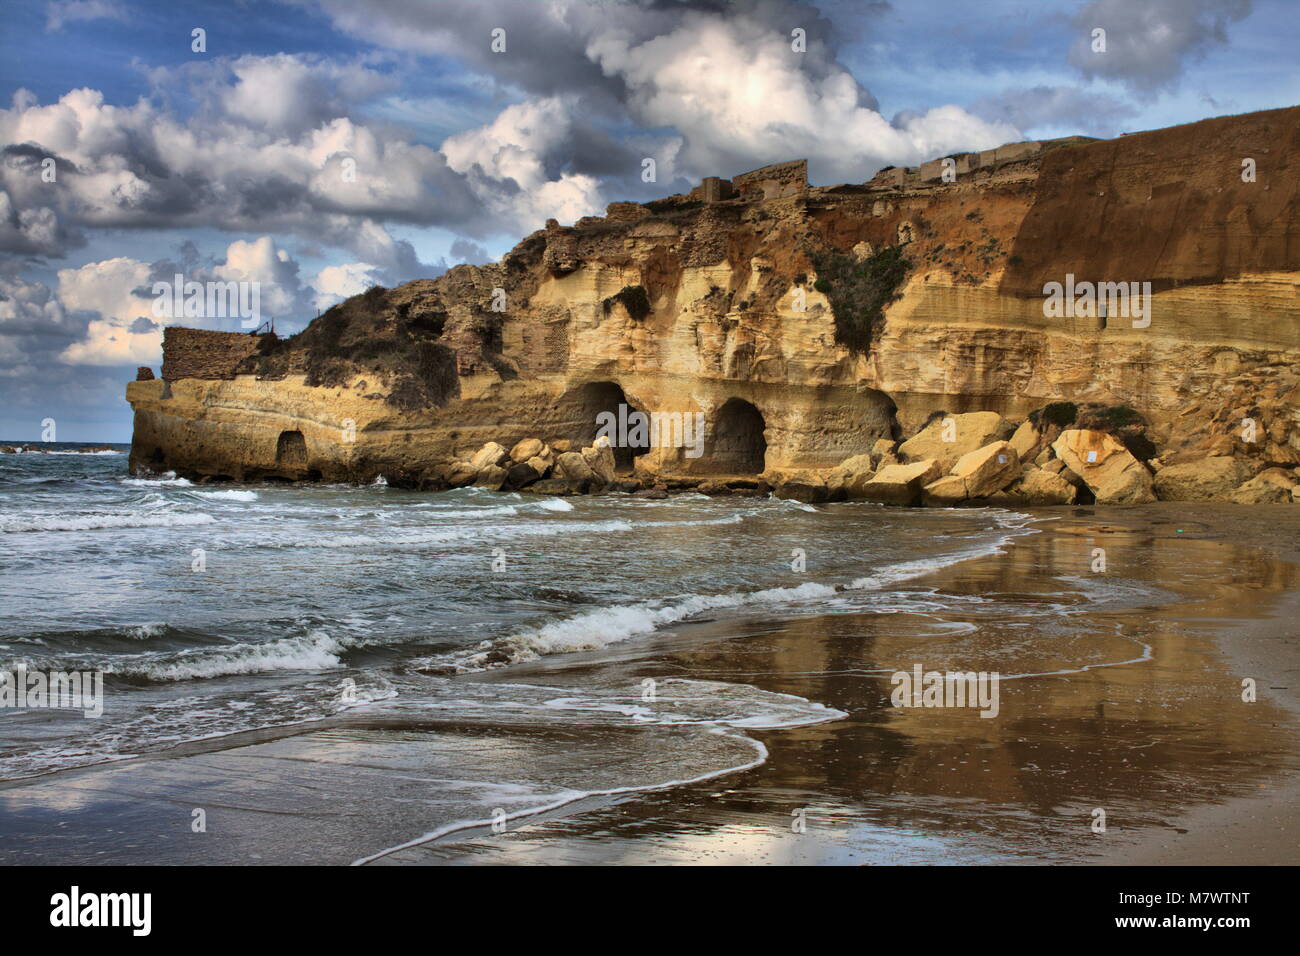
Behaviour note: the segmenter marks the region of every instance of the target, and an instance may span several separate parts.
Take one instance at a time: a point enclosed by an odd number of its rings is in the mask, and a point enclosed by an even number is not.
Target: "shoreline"
[[[718,681],[797,697],[846,712],[839,720],[776,729],[746,728],[741,734],[763,758],[692,778],[588,789],[508,815],[507,832],[494,833],[486,821],[422,828],[417,806],[403,822],[404,842],[367,815],[376,780],[388,788],[392,767],[423,768],[421,755],[477,751],[493,740],[560,740],[552,729],[500,726],[349,712],[339,717],[184,744],[163,753],[0,783],[0,810],[13,821],[59,820],[67,834],[31,833],[56,856],[98,845],[103,862],[228,862],[380,863],[639,862],[1124,864],[1296,862],[1293,821],[1300,803],[1300,756],[1296,745],[1300,644],[1286,626],[1300,608],[1300,566],[1287,505],[1249,519],[1238,506],[1202,506],[1193,518],[1175,505],[1117,509],[1081,507],[1033,510],[1030,528],[996,552],[955,562],[876,592],[885,603],[896,588],[942,596],[940,617],[869,609],[815,615],[692,620],[602,651],[558,655],[474,675],[467,680],[557,686],[635,686],[646,677]],[[886,672],[899,655],[939,653],[959,663],[1014,647],[1033,634],[1022,677],[1005,683],[1002,721],[951,712],[890,710]],[[205,787],[249,800],[249,778],[258,800],[222,822],[229,845],[196,853],[152,819],[195,803]],[[352,807],[317,805],[294,768],[335,768],[325,778],[342,793],[369,795]],[[1244,673],[1258,675],[1258,711],[1208,701]],[[1097,540],[1111,552],[1113,582],[1079,579]],[[1106,805],[1112,821],[1104,840],[1088,832],[1087,807]],[[792,839],[790,814],[807,812],[808,831]],[[329,757],[339,750],[369,755],[356,765]],[[96,844],[105,832],[147,834]],[[409,801],[398,786],[380,799]],[[1133,576],[1159,587],[1130,590]],[[317,832],[329,834],[329,846],[312,846]],[[1005,593],[1011,618],[995,603]],[[151,836],[167,847],[144,849]]]

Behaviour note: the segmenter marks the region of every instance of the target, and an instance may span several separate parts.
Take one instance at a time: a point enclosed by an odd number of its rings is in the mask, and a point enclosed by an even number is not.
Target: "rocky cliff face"
[[[618,409],[705,416],[704,453],[664,445],[622,451],[620,463],[648,480],[764,473],[775,480],[817,471],[824,479],[846,460],[875,452],[871,467],[907,464],[892,443],[946,417],[960,426],[967,412],[996,412],[1009,427],[1055,402],[1100,412],[1124,407],[1131,449],[1149,472],[1216,456],[1245,460],[1250,474],[1300,466],[1300,176],[1293,157],[1300,146],[1300,107],[1091,142],[1078,140],[1016,145],[908,170],[886,170],[866,184],[809,189],[798,164],[781,165],[648,204],[613,203],[606,216],[538,230],[494,265],[456,267],[441,277],[369,292],[335,308],[295,338],[212,348],[213,362],[196,362],[184,334],[168,336],[198,373],[130,383],[128,397],[136,412],[132,464],[197,476],[388,481],[431,487],[462,483],[464,463],[490,440],[508,448],[535,437],[560,454],[593,444],[599,413]],[[1044,285],[1055,283],[1151,283],[1147,311],[1046,310]],[[1043,422],[1035,437],[1037,455],[1051,448]]]

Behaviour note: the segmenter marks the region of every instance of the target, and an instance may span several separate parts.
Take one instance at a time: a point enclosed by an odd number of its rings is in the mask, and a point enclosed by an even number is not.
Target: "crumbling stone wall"
[[[228,332],[169,326],[164,329],[162,377],[167,382],[183,379],[232,379],[239,364],[258,348],[263,336],[237,332]]]
[[[808,190],[807,160],[797,160],[766,166],[734,177],[733,184],[743,199],[769,199],[797,195]]]

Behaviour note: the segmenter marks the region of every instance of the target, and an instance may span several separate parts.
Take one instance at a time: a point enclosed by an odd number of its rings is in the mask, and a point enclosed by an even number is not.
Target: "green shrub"
[[[833,251],[813,254],[813,259],[818,275],[814,288],[826,296],[830,302],[834,318],[836,343],[847,346],[853,353],[866,353],[869,349],[875,332],[884,319],[884,308],[899,297],[898,290],[906,277],[910,264],[903,256],[901,246],[889,246],[860,263],[850,254]]]

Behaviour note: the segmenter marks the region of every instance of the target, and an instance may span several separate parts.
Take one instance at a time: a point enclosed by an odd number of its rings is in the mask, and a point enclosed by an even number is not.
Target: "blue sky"
[[[163,319],[151,311],[150,284],[162,277],[259,283],[263,313],[291,332],[323,308],[374,283],[390,285],[498,256],[551,216],[568,223],[617,199],[645,199],[685,189],[706,174],[730,175],[765,163],[808,156],[814,183],[863,181],[885,164],[911,165],[955,150],[1078,133],[1100,136],[1300,103],[1300,20],[1283,0],[1092,0],[1088,2],[901,2],[658,0],[595,3],[588,0],[298,0],[239,3],[59,0],[5,4],[0,20],[0,439],[35,440],[46,417],[56,419],[60,441],[129,441],[131,413],[122,396],[138,365],[158,366]],[[656,160],[657,182],[641,182],[642,160]],[[1095,27],[1107,30],[1104,54],[1090,49]],[[193,29],[205,30],[206,50],[192,50]],[[792,30],[803,30],[807,49],[791,50]],[[504,30],[505,50],[491,49],[495,29]],[[235,327],[216,319],[188,323]]]

